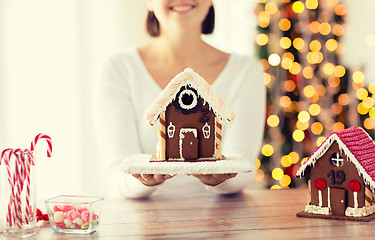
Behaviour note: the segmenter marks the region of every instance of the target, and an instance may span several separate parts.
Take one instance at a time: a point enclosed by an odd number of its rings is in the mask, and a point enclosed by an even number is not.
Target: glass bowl
[[[45,202],[47,211],[49,218],[50,224],[54,232],[69,233],[90,233],[96,231],[98,227],[100,220],[100,216],[103,204],[104,197],[76,196],[66,195],[62,195],[46,200]]]

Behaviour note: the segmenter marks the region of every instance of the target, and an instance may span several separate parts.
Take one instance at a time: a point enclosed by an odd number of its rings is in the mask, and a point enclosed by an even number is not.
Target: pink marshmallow
[[[55,223],[55,226],[58,228],[65,228],[65,226],[66,226],[64,222],[60,222],[62,223]]]
[[[84,223],[85,221],[85,223],[88,222],[89,222],[90,214],[90,212],[88,211],[84,211],[81,213],[81,217]]]
[[[66,217],[70,220],[72,221],[80,216],[77,210],[73,209],[75,210],[71,210],[65,213]]]
[[[60,205],[55,205],[53,208],[55,213],[56,212],[63,211],[63,209]]]
[[[88,211],[87,208],[79,208],[78,211],[80,214],[85,211]]]
[[[74,206],[70,205],[64,205],[62,208],[63,212],[67,212],[71,210],[76,210],[76,208]]]

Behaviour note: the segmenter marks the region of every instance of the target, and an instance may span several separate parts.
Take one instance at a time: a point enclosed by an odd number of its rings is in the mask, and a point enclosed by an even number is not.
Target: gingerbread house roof
[[[222,123],[230,123],[234,118],[234,114],[229,107],[225,104],[223,100],[218,93],[214,91],[210,84],[209,84],[198,74],[191,69],[187,67],[185,70],[174,77],[169,83],[166,87],[155,100],[150,107],[145,116],[150,125],[154,125],[158,119],[161,113],[165,112],[167,107],[175,98],[181,87],[187,85],[197,90],[198,94],[202,97],[204,101],[208,103],[210,107]]]
[[[330,135],[322,144],[309,158],[299,169],[296,174],[299,177],[303,176],[306,169],[308,167],[314,166],[317,160],[324,155],[331,145],[336,141],[340,149],[345,153],[348,158],[356,167],[359,173],[362,174],[365,183],[370,185],[371,189],[375,189],[375,143],[367,133],[361,128],[356,126],[344,130],[331,133]]]

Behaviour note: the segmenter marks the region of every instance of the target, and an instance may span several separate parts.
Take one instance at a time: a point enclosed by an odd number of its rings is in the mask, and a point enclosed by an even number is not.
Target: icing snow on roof
[[[167,107],[175,98],[181,87],[187,85],[197,90],[198,93],[209,105],[222,123],[229,123],[234,120],[235,115],[231,110],[224,102],[220,95],[214,91],[210,84],[209,84],[198,74],[191,69],[187,67],[185,70],[174,77],[156,99],[150,107],[145,116],[150,125],[154,125],[158,119],[161,113],[165,112]]]
[[[373,190],[375,187],[375,143],[367,133],[362,128],[354,126],[354,127],[349,128],[341,131],[333,132],[299,169],[296,174],[299,177],[303,176],[305,169],[309,166],[313,166],[320,157],[322,157],[332,144],[335,140],[338,144],[341,151],[342,149],[347,156],[349,161],[353,162],[357,169],[359,173],[361,173],[365,182],[370,184],[370,186]]]

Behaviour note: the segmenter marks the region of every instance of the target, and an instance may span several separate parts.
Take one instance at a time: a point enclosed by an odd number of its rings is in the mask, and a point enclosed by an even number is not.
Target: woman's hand
[[[227,180],[236,176],[238,174],[236,173],[231,173],[227,174],[195,174],[191,176],[193,176],[200,180],[203,184],[210,186],[215,186]]]
[[[139,180],[142,183],[147,186],[155,186],[160,184],[164,182],[164,181],[173,177],[172,175],[162,174],[132,174],[132,176]]]

